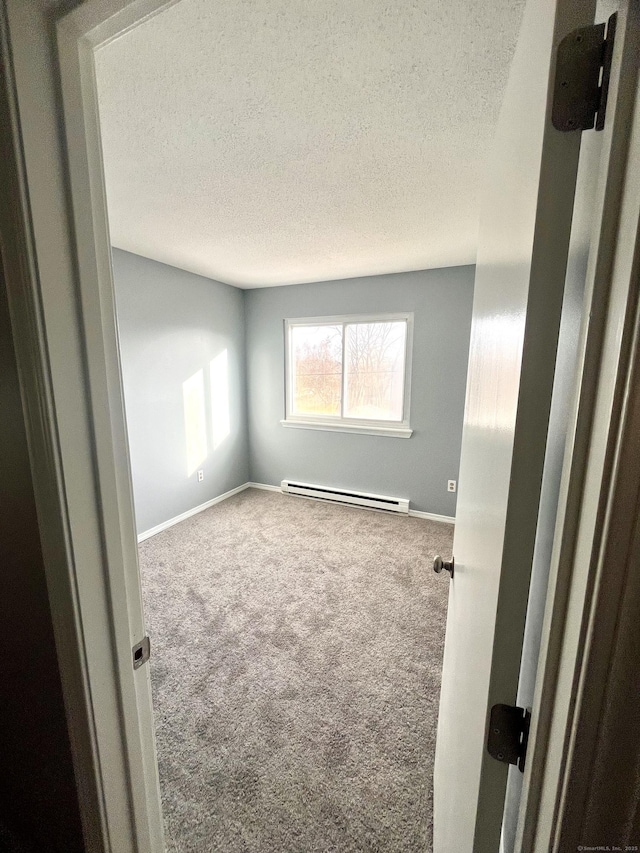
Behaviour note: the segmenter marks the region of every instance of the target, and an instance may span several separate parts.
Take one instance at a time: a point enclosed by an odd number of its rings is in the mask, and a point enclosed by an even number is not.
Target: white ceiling
[[[96,60],[112,242],[115,246],[241,287],[267,286],[474,263],[482,167],[499,109],[525,0],[348,0],[183,0],[100,50]]]

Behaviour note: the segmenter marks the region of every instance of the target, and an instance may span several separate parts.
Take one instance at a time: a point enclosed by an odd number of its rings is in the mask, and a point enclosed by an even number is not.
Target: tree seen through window
[[[347,322],[335,324],[291,325],[290,331],[291,406],[293,415],[385,421],[402,421],[405,375],[405,361],[407,321],[393,321],[384,322]]]

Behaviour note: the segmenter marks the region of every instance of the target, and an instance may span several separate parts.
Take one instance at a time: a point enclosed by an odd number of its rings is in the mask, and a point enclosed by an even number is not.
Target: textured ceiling
[[[471,263],[475,260],[482,167],[501,103],[524,0],[448,0],[218,0],[184,0],[99,50],[96,60],[112,242],[115,246],[242,287],[267,286]]]

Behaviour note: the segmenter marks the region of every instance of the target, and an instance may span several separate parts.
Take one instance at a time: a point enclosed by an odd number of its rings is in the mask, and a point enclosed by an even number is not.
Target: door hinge
[[[552,124],[559,131],[566,132],[591,129],[602,130],[604,126],[617,16],[615,12],[606,23],[578,28],[564,37],[558,46],[552,110]]]
[[[529,710],[520,707],[503,704],[496,704],[491,708],[487,744],[487,748],[490,755],[500,762],[517,765],[520,770],[524,772],[531,715]]]
[[[145,636],[141,641],[132,647],[132,661],[134,670],[142,666],[150,657],[150,640],[148,636]]]

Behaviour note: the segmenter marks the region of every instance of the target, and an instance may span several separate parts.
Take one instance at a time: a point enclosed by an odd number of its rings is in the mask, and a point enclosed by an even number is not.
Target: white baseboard
[[[408,515],[414,517],[442,523],[455,524],[455,517],[448,516],[409,509]],[[251,482],[246,485],[251,488],[283,493],[281,487],[272,485]],[[369,507],[362,507],[355,504],[353,508],[371,509],[371,511],[386,512],[385,510],[379,510]],[[295,495],[295,497],[301,497],[305,498],[307,496],[301,495]],[[315,500],[313,497],[307,499]]]
[[[455,524],[455,517],[447,516],[409,509],[409,516],[449,524]]]
[[[249,488],[282,493],[280,486],[251,482],[247,482],[227,492],[189,510],[162,523],[138,535],[138,543],[143,541],[235,495]],[[455,517],[441,515],[409,509],[408,515],[413,517],[450,524],[455,524]],[[367,509],[367,507],[357,507]]]
[[[245,485],[249,488],[252,488],[262,490],[280,492],[281,494],[282,490],[281,487],[273,485],[251,482],[250,482]]]
[[[237,487],[162,523],[138,535],[138,543],[139,543],[191,517],[245,490],[255,484],[245,483]],[[262,488],[276,488],[266,486]]]

